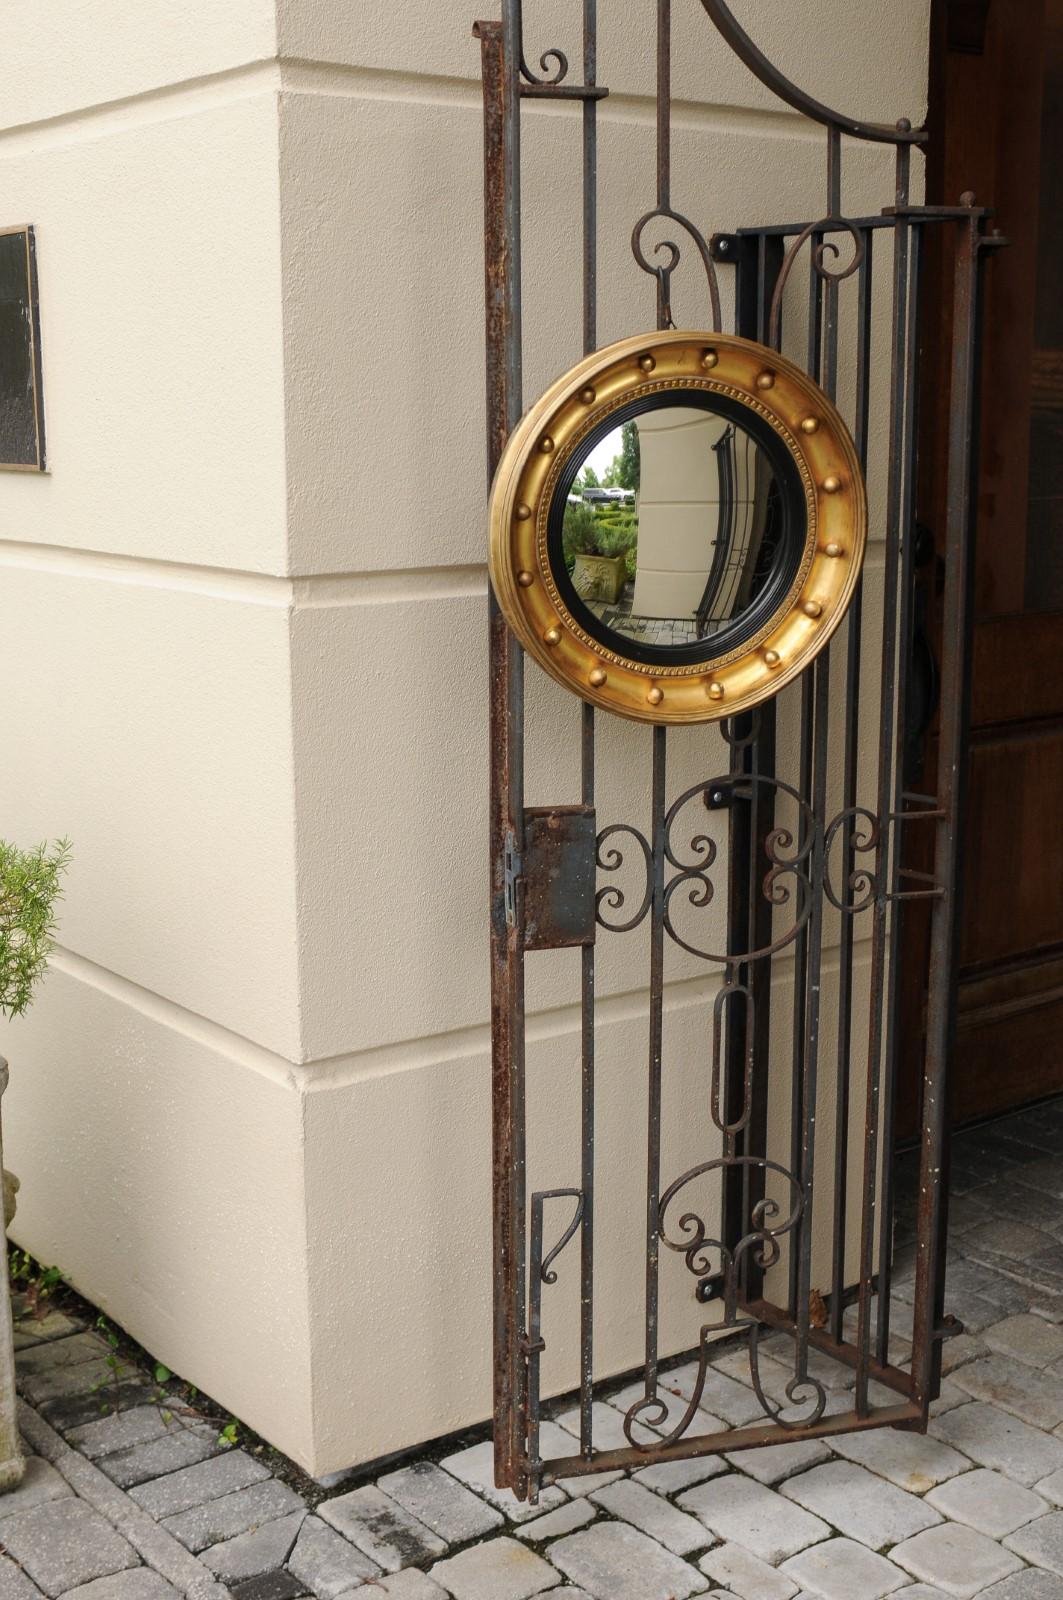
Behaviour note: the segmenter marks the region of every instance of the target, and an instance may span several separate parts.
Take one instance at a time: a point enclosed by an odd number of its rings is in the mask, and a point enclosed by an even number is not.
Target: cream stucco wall
[[[0,115],[0,222],[37,225],[50,473],[0,476],[0,630],[7,668],[1,832],[23,842],[68,832],[76,847],[55,966],[32,1013],[0,1035],[12,1065],[6,1147],[24,1182],[15,1234],[163,1359],[315,1472],[330,1471],[483,1418],[489,1410],[489,1110],[485,888],[486,765],[481,126],[472,8],[455,0],[192,0],[182,9],[44,0],[5,26],[8,89]],[[727,55],[694,0],[676,0],[674,198],[709,229],[800,214],[822,194],[823,138],[776,103]],[[746,1],[737,12],[791,74],[817,93],[883,119],[923,113],[928,0],[883,7],[844,0]],[[641,1309],[632,1285],[640,1198],[619,1157],[639,1142],[646,949],[640,935],[601,944],[601,1202],[614,1221],[599,1245],[602,1372],[636,1361]],[[653,201],[652,4],[603,0],[601,77],[615,93],[602,109],[601,340],[650,323],[653,299],[626,246],[632,220]],[[527,398],[578,356],[578,143],[572,109],[528,104],[525,139]],[[572,1183],[576,1133],[571,1111],[579,1035],[573,958],[554,954],[529,963],[531,1152],[536,1183]],[[577,798],[576,705],[534,671],[529,680],[529,804]],[[615,722],[601,729],[601,821],[648,814],[648,750],[641,730]],[[694,1061],[705,1037],[713,983],[694,962],[670,956],[665,1033],[671,1060]],[[677,1069],[666,1084],[666,1163],[692,1160],[705,1143]],[[846,165],[846,206],[877,209],[889,194],[888,151],[854,148]],[[553,1388],[572,1382],[573,1284],[561,1280],[544,1379]],[[529,46],[576,45],[568,5],[528,2]],[[672,742],[673,788],[704,775],[713,736],[685,729]],[[689,1344],[688,1295],[667,1291],[665,1341]],[[677,321],[705,317],[694,276],[677,282]]]

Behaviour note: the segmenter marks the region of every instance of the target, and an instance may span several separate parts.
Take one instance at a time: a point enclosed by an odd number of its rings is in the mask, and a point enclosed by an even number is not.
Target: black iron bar
[[[873,910],[869,1034],[867,1069],[857,1337],[859,1356],[855,1394],[857,1415],[867,1415],[871,1350],[871,1300],[875,1245],[879,1139],[879,1109],[884,1019],[882,1014],[889,901],[887,893],[891,829],[885,821],[893,792],[894,730],[898,642],[897,633],[902,501],[905,380],[909,354],[906,343],[909,224],[902,216],[894,219],[891,391],[882,646],[877,783],[877,813],[880,820],[874,867],[876,889]],[[896,196],[899,207],[907,204],[910,175],[910,147],[899,143],[896,155]]]
[[[645,1377],[647,1399],[655,1397],[658,1367],[659,1252],[659,1227],[663,1018],[665,825],[667,728],[658,725],[652,729],[652,790],[651,813],[652,897],[651,901],[646,1206]]]
[[[895,833],[890,856],[889,890],[891,899],[887,940],[882,1115],[883,1162],[879,1193],[878,1249],[877,1352],[879,1361],[886,1361],[889,1339],[893,1244],[894,1184],[892,1152],[895,1138],[897,1083],[897,1033],[896,1020],[900,959],[900,935],[903,913],[897,898],[902,874],[903,821],[891,823]],[[909,289],[907,343],[909,354],[905,386],[903,458],[906,464],[900,516],[902,544],[900,554],[898,637],[902,644],[898,654],[893,790],[890,815],[897,818],[902,809],[906,733],[907,692],[914,551],[915,450],[917,431],[917,352],[920,344],[918,323],[922,226],[913,222],[910,231]]]
[[[837,1078],[836,1092],[832,1288],[830,1304],[830,1323],[833,1339],[840,1344],[843,1337],[849,1173],[848,1155],[852,1044],[854,931],[853,916],[842,913],[839,932],[839,960]],[[862,573],[854,590],[847,621],[843,799],[842,803],[847,815],[842,830],[841,847],[847,883],[852,867],[859,764],[859,710],[861,675],[863,578]],[[858,272],[856,375],[854,439],[862,471],[866,474],[869,418],[871,354],[871,297],[873,281],[873,232],[861,231],[865,251]]]
[[[966,734],[968,720],[973,526],[977,464],[978,335],[980,311],[981,222],[976,213],[962,227],[956,258],[953,295],[953,353],[950,393],[948,503],[946,533],[943,635],[951,647],[943,653],[938,755],[938,802],[945,815],[936,821],[934,871],[938,881],[952,889],[933,906],[928,984],[927,1045],[924,1072],[911,1395],[923,1414],[939,1391],[948,1197],[947,1130],[948,1067],[955,1031],[957,951],[960,913],[960,882],[956,868],[962,848],[965,805]]]

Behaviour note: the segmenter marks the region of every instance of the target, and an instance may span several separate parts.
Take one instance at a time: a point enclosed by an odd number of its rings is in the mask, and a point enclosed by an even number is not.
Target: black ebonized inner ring
[[[757,632],[778,607],[799,570],[807,533],[806,499],[801,474],[782,438],[757,412],[741,402],[715,392],[678,388],[635,399],[607,416],[573,450],[558,479],[548,514],[547,553],[553,578],[566,609],[585,632],[615,654],[646,664],[673,665],[711,663],[735,649]],[[565,567],[562,540],[564,514],[571,488],[588,455],[610,433],[637,416],[673,405],[699,409],[728,419],[743,429],[766,454],[778,486],[781,517],[776,558],[771,572],[750,606],[707,638],[683,645],[661,646],[639,642],[605,625],[577,594]]]

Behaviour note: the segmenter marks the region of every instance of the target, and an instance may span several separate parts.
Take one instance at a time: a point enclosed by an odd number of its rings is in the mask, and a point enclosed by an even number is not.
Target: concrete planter
[[[610,557],[580,554],[576,556],[573,572],[573,585],[582,599],[615,604],[622,591],[626,575],[626,560],[624,556]]]
[[[13,1320],[10,1290],[0,1293],[0,1494],[13,1489],[21,1482],[25,1466],[19,1443],[13,1338]],[[0,1170],[3,1163],[2,1128],[2,1100],[8,1086],[9,1074],[7,1062],[0,1057]],[[4,1271],[7,1272],[7,1218],[5,1213],[2,1241],[4,1254]],[[7,1186],[5,1182],[4,1211],[7,1211]]]

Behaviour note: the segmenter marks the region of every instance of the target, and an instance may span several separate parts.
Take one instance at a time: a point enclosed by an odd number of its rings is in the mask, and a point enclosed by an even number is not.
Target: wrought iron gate
[[[595,810],[596,710],[580,704],[580,804],[525,807],[524,657],[492,598],[490,619],[491,816],[495,1259],[495,1435],[497,1480],[524,1498],[562,1477],[889,1424],[923,1428],[939,1386],[941,1340],[956,1328],[943,1314],[946,1065],[950,1047],[973,456],[979,275],[986,247],[999,243],[971,195],[944,209],[910,202],[911,154],[926,136],[903,120],[892,127],[864,122],[817,103],[782,75],[737,24],[724,0],[700,0],[723,41],[778,98],[825,130],[825,208],[818,218],[706,235],[673,205],[671,178],[671,0],[657,0],[656,202],[635,222],[630,247],[655,289],[657,328],[669,327],[679,242],[648,243],[655,229],[686,236],[705,284],[712,329],[722,331],[720,269],[734,273],[734,331],[782,350],[784,339],[847,416],[865,469],[877,438],[889,443],[870,501],[884,539],[881,606],[854,600],[846,624],[786,698],[721,724],[723,761],[670,799],[667,728],[632,731],[651,769],[649,828],[629,818],[599,829]],[[607,1092],[596,1076],[595,943],[648,929],[647,1056],[644,1082],[646,1146],[642,1365],[622,1417],[624,1443],[598,1437],[595,1407],[595,1106]],[[527,61],[521,0],[503,0],[501,21],[479,22],[484,88],[489,467],[492,472],[521,411],[521,102],[533,99],[578,102],[583,164],[583,352],[597,348],[597,105],[609,92],[596,81],[596,0],[583,0],[582,81],[558,48]],[[955,237],[944,643],[941,662],[939,779],[933,795],[909,790],[902,772],[911,630],[920,259],[928,228]],[[930,899],[933,921],[910,1369],[891,1358],[892,1189],[890,1163],[896,1066],[896,970],[903,901]],[[565,1186],[536,1189],[527,1169],[525,958],[567,946],[580,970],[580,1155]],[[665,951],[674,943],[720,973],[700,1074],[714,1137],[700,1161],[673,1174],[662,1164]],[[568,1454],[542,1459],[540,1365],[548,1340],[549,1287],[579,1251],[579,1426]],[[751,1380],[765,1415],[723,1434],[699,1408],[715,1341],[726,1332],[747,1341]],[[843,153],[847,139],[893,146],[896,185],[880,213],[847,217],[842,208]],[[659,1335],[662,1246],[685,1260],[691,1311],[687,1361],[678,1384],[666,1382]],[[792,1375],[781,1393],[762,1382],[761,1329],[790,1336]],[[726,944],[710,949],[679,916],[709,906],[717,886],[726,899]],[[902,838],[909,829],[934,830],[933,875],[905,869]],[[833,1087],[833,1150],[824,1172],[815,1150],[824,1069]],[[822,1001],[826,918],[836,930],[835,1006],[825,1033]],[[853,962],[858,921],[870,924],[869,982],[860,987]],[[888,399],[873,395],[876,340],[888,347]],[[784,1075],[785,1128],[769,1127],[769,1091]],[[828,1264],[813,1274],[813,1238],[829,1238]],[[783,1041],[778,1020],[780,980],[793,1014]],[[874,708],[860,697],[873,672],[880,678]],[[883,318],[872,285],[889,275]],[[828,1389],[835,1363],[848,1372],[847,1384]],[[838,399],[841,356],[853,377]],[[716,1187],[712,1208],[687,1196]]]

